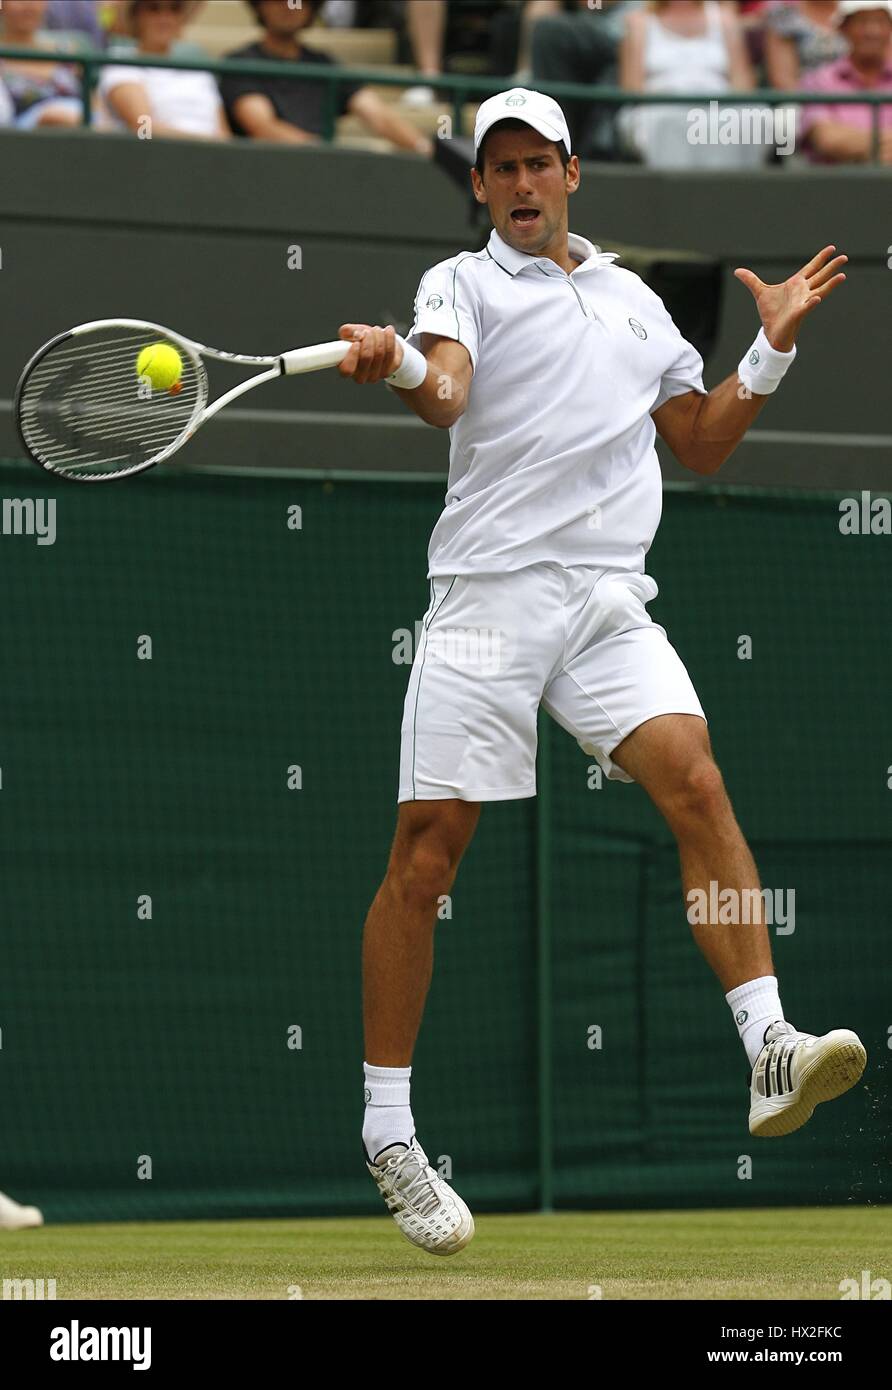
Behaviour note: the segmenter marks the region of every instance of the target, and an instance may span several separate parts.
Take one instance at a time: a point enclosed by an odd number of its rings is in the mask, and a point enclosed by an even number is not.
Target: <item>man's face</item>
[[[565,171],[556,145],[529,127],[518,130],[496,130],[488,135],[484,149],[485,163],[482,177],[472,168],[472,180],[477,201],[487,204],[495,231],[508,244],[525,254],[540,255],[558,236],[567,234],[567,198],[579,185],[579,160],[573,155]]]
[[[851,55],[858,60],[878,63],[888,51],[892,40],[892,22],[888,13],[880,10],[864,10],[855,13],[844,22],[844,35],[850,46]]]
[[[264,28],[269,32],[287,36],[305,28],[312,22],[315,6],[308,0],[302,0],[302,4],[296,0],[262,0],[260,7],[260,17]]]

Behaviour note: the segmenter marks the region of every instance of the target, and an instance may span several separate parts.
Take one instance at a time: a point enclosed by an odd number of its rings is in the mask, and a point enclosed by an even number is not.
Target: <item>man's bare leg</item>
[[[463,854],[474,833],[480,815],[480,804],[456,800],[401,802],[397,827],[386,874],[367,916],[363,941],[363,968],[365,1055],[368,1063],[381,1067],[407,1067],[410,1063],[432,974],[433,938],[439,897],[449,892]]]
[[[775,1137],[791,1133],[809,1120],[816,1105],[844,1094],[862,1076],[867,1055],[859,1036],[849,1029],[837,1029],[820,1036],[800,1032],[784,1020],[760,898],[752,894],[750,923],[741,911],[738,925],[696,924],[691,928],[704,956],[720,980],[753,1069],[750,1093],[749,1129],[754,1136]],[[714,762],[704,720],[691,715],[666,715],[644,722],[611,755],[615,762],[643,785],[675,834],[679,849],[686,904],[692,889],[709,890],[710,883],[739,893],[760,888],[756,866],[733,813],[719,770]]]
[[[363,940],[363,976],[365,1039],[365,1109],[362,1138],[374,1180],[400,1230],[411,1242],[432,1253],[446,1255],[462,1250],[474,1236],[474,1220],[464,1200],[431,1167],[415,1135],[410,1102],[410,1064],[432,974],[434,929],[440,897],[450,891],[460,861],[479,820],[480,804],[452,799],[402,803],[386,875],[368,913]]]
[[[679,847],[685,905],[689,905],[691,889],[704,889],[708,898],[710,881],[717,883],[718,889],[754,890],[752,920],[749,925],[706,924],[691,926],[696,942],[727,993],[747,981],[774,974],[768,932],[763,919],[759,877],[755,862],[738,824],[720,772],[714,760],[705,722],[697,716],[674,714],[649,719],[624,740],[611,755],[613,761],[643,786],[673,831]]]

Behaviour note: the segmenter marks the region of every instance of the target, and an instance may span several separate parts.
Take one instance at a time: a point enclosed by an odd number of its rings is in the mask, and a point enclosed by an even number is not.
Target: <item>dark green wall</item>
[[[29,536],[0,536],[0,772],[0,912],[4,926],[0,983],[0,1180],[4,1189],[44,1208],[49,1220],[377,1211],[380,1203],[361,1162],[360,930],[384,870],[396,814],[399,727],[409,667],[393,663],[394,631],[413,627],[428,603],[424,551],[439,505],[439,483],[343,483],[177,476],[160,470],[114,488],[59,486],[23,465],[0,469],[3,497],[56,497],[57,542],[41,548]],[[454,888],[452,918],[437,925],[437,968],[414,1068],[414,1114],[430,1157],[451,1156],[457,1186],[477,1208],[532,1206],[539,1192],[537,1055],[544,1007],[550,1021],[556,1203],[565,1206],[725,1206],[888,1201],[888,986],[892,829],[888,536],[840,536],[836,498],[671,493],[650,566],[662,589],[651,611],[667,627],[699,690],[729,790],[768,887],[796,893],[796,932],[772,938],[788,1017],[807,1030],[856,1027],[869,1049],[866,1082],[784,1141],[755,1141],[747,1133],[746,1061],[721,992],[695,949],[684,915],[674,843],[639,788],[613,783],[589,789],[589,760],[560,728],[543,719],[550,771],[540,766],[540,799],[487,806]],[[540,999],[537,931],[552,955],[553,989]],[[737,660],[739,634],[753,637],[753,660]],[[303,767],[302,790],[286,788],[289,765]],[[303,507],[302,530],[287,529],[287,508]],[[152,636],[152,661],[137,659],[139,636]],[[138,897],[152,895],[152,920],[139,920]],[[140,1155],[153,1159],[152,1180],[137,1179]],[[303,1028],[302,1048],[287,1048],[289,1026]],[[737,1176],[741,1154],[753,1157],[752,1179]],[[591,1026],[603,1029],[603,1047],[588,1048]]]

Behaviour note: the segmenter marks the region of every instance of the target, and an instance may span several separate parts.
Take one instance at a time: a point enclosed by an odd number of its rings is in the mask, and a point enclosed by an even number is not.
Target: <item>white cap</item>
[[[509,119],[519,120],[530,126],[551,141],[564,144],[568,155],[572,154],[571,141],[566,119],[560,105],[551,97],[537,91],[521,88],[513,88],[485,100],[478,109],[475,123],[474,140],[475,158],[486,134],[493,125],[502,120]]]
[[[841,26],[847,19],[858,12],[870,10],[882,10],[892,21],[892,3],[888,0],[841,0],[834,15],[834,21],[837,26]]]

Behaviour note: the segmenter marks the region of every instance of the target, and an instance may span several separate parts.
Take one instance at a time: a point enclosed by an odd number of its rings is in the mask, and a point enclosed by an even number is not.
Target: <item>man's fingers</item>
[[[351,341],[351,349],[338,367],[342,375],[352,377],[357,384],[375,383],[391,373],[396,350],[396,335],[393,326],[382,327],[359,324],[343,324],[339,330],[339,338]]]
[[[337,369],[342,376],[349,377],[354,376],[358,361],[360,344],[358,340],[351,344],[350,350],[339,364]]]
[[[837,286],[846,280],[845,274],[838,274],[822,285],[812,287],[813,291],[817,293],[819,301],[823,301]]]
[[[808,278],[824,266],[827,260],[833,253],[836,249],[835,245],[831,245],[824,248],[804,267],[800,273]]]
[[[848,262],[848,257],[841,254],[809,278],[809,288],[815,290],[820,288],[834,278],[842,266]]]
[[[395,347],[395,330],[391,327],[383,328],[376,327],[370,328],[362,341],[355,380],[361,384],[380,381],[389,373]]]

